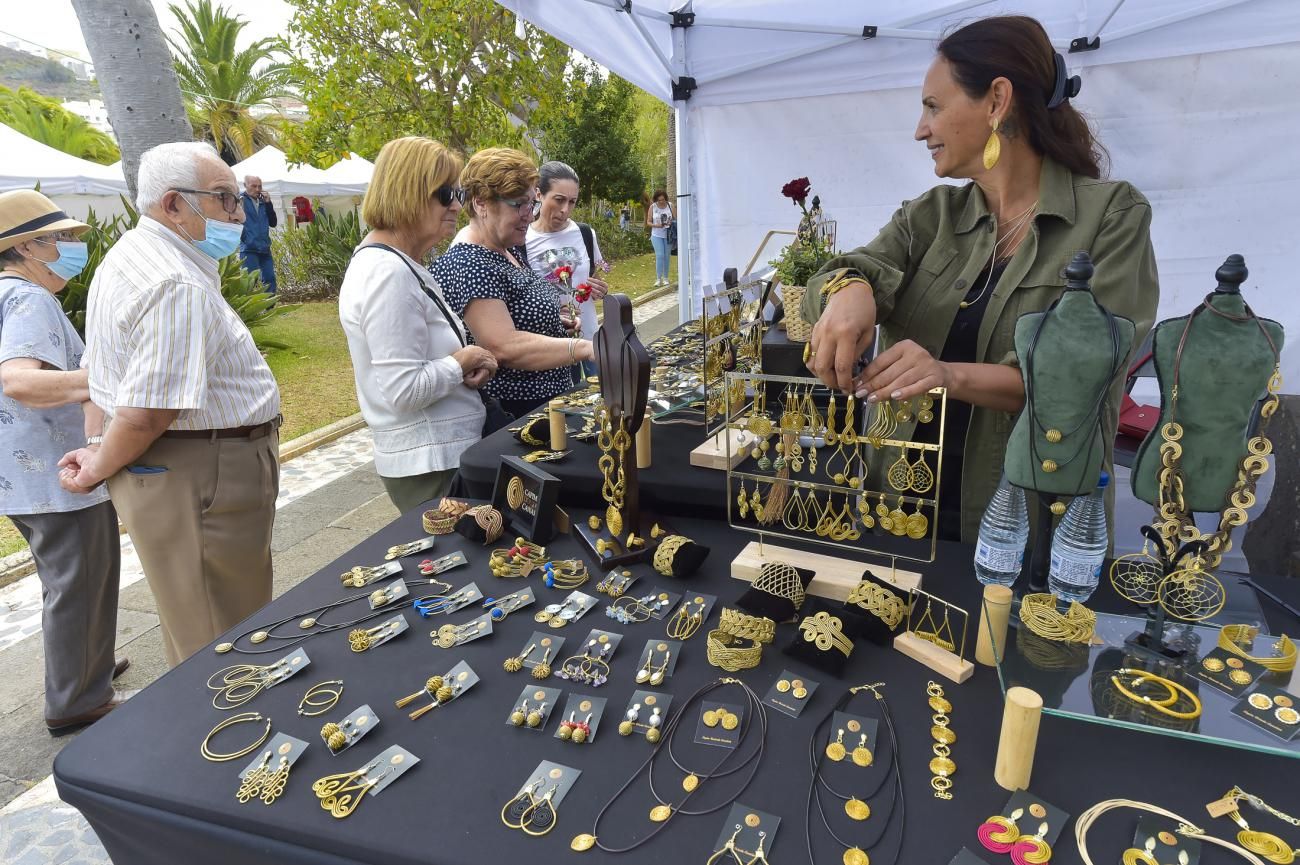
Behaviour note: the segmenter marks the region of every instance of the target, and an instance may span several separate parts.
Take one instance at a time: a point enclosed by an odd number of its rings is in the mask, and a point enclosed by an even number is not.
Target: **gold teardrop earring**
[[[1000,141],[997,132],[1000,122],[996,117],[992,122],[992,129],[983,152],[983,165],[986,170],[992,170],[997,163],[1000,157]]]

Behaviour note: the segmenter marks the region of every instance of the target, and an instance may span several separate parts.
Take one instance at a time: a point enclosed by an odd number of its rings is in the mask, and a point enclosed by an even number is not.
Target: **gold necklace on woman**
[[[987,291],[991,283],[996,262],[1000,259],[1009,257],[1017,249],[1019,244],[1024,238],[1018,236],[1034,215],[1038,204],[1037,199],[1028,209],[1021,214],[1005,222],[999,221],[997,225],[1013,224],[1011,229],[996,242],[988,264],[988,274],[979,293],[974,299],[964,300],[959,305],[961,309],[965,309],[979,302]]]

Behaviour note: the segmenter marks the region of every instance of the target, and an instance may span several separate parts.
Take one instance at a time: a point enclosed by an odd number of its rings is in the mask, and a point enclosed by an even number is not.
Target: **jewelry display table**
[[[227,714],[213,709],[207,678],[230,663],[270,663],[290,651],[253,656],[204,649],[80,735],[58,755],[53,772],[61,798],[82,811],[118,865],[215,865],[383,863],[387,865],[596,862],[624,863],[703,862],[712,853],[728,809],[705,816],[679,816],[654,840],[624,855],[570,851],[570,840],[591,828],[595,815],[651,751],[644,736],[619,737],[609,716],[594,741],[579,745],[555,737],[556,711],[541,732],[506,723],[528,675],[501,669],[539,627],[531,614],[564,595],[529,577],[539,603],[495,624],[492,635],[446,651],[430,645],[429,630],[482,614],[476,604],[452,615],[423,619],[408,605],[402,613],[411,628],[370,652],[352,653],[343,630],[302,643],[312,662],[306,670],[239,708],[271,717],[274,729],[310,742],[273,806],[235,800],[244,760],[213,764],[200,756],[200,741]],[[798,720],[770,710],[766,751],[756,777],[738,801],[782,818],[781,829],[766,854],[773,865],[807,862],[804,837],[811,731],[849,685],[882,682],[898,731],[906,813],[899,863],[945,865],[963,845],[992,862],[976,841],[976,828],[1009,798],[992,780],[1003,701],[996,670],[982,666],[965,685],[947,684],[956,769],[950,802],[935,798],[930,786],[931,716],[925,689],[934,673],[894,650],[859,642],[840,681],[781,653],[796,627],[782,624],[758,667],[738,676],[762,695],[786,669],[820,683]],[[1279,805],[1295,801],[1292,764],[1277,757],[1159,735],[1044,716],[1032,781],[1034,793],[1077,815],[1102,798],[1125,797],[1149,801],[1187,816],[1220,838],[1236,835],[1234,823],[1209,819],[1203,806],[1237,784]],[[674,711],[694,689],[725,674],[705,662],[705,634],[746,586],[730,577],[730,561],[751,538],[720,523],[675,516],[674,529],[713,549],[699,573],[684,581],[668,580],[641,564],[631,595],[650,588],[714,593],[720,600],[697,635],[685,642],[666,690],[676,695]],[[339,574],[356,565],[378,565],[390,545],[423,537],[417,510],[386,527],[216,641],[357,591],[340,587]],[[616,720],[636,689],[637,646],[664,633],[663,620],[621,626],[604,615],[601,608],[561,630],[567,655],[593,627],[622,632],[626,646],[613,657],[608,685],[595,689],[553,677],[537,684],[606,698]],[[503,827],[499,814],[542,759],[575,767],[583,773],[560,805],[555,831],[537,839]],[[333,819],[310,790],[313,780],[357,768],[396,743],[421,761],[345,819]],[[524,588],[525,580],[493,578],[487,570],[488,550],[454,534],[439,537],[432,551],[400,560],[406,577],[415,579],[417,560],[463,550],[470,564],[440,575],[458,588],[472,582],[494,597]],[[970,547],[941,543],[936,562],[918,566],[929,589],[976,610],[981,588],[972,575]],[[393,702],[462,659],[482,678],[467,694],[414,722]],[[655,803],[642,783],[620,799],[601,824],[602,840],[625,846],[655,827],[646,817]],[[381,724],[343,754],[331,756],[317,734],[323,721],[336,720],[362,704],[372,706]],[[1100,820],[1088,838],[1094,861],[1116,862],[1133,837],[1136,814],[1117,811]],[[876,865],[893,862],[899,820],[885,839],[873,841],[889,807],[888,784],[858,832]],[[299,717],[297,706],[308,687],[327,678],[344,680],[343,697],[329,717]],[[732,793],[724,779],[705,783],[693,804],[707,807]],[[655,474],[673,475],[673,438],[664,434],[657,445]],[[1292,603],[1300,601],[1300,581],[1255,578]],[[1057,846],[1052,862],[1078,863],[1071,826]],[[718,749],[686,742],[680,757],[713,763]],[[665,760],[657,783],[680,794],[682,775]],[[565,535],[548,547],[555,558],[578,556],[577,542]],[[1099,610],[1124,608],[1105,584],[1090,604]],[[1206,848],[1203,865],[1235,861],[1222,850]],[[840,850],[819,845],[817,863],[839,862]],[[679,493],[696,501],[722,499],[696,487]],[[725,475],[703,472],[717,486]],[[1269,616],[1285,614],[1265,600]]]

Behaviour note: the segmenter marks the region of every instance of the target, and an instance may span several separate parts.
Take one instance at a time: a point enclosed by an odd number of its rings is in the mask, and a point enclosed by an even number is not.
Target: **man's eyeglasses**
[[[511,199],[498,196],[496,200],[510,208],[520,211],[528,210],[531,211],[536,203],[536,198],[532,197],[523,197]]]
[[[223,211],[228,214],[232,214],[236,213],[240,206],[240,198],[238,194],[233,192],[177,188],[173,191],[184,193],[219,197]]]
[[[464,188],[445,185],[440,187],[436,190],[435,194],[441,206],[445,207],[449,207],[453,199],[463,205],[466,199],[466,192]]]

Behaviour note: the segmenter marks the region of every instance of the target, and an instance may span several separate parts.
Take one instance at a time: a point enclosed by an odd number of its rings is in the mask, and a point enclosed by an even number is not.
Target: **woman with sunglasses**
[[[592,342],[569,334],[562,323],[553,285],[531,270],[523,247],[537,197],[538,168],[525,154],[509,148],[490,148],[472,155],[460,176],[470,211],[470,223],[431,268],[451,304],[469,326],[475,342],[489,350],[501,364],[498,374],[485,388],[509,413],[520,416],[573,387],[569,369],[576,363],[593,360]]]
[[[464,194],[455,184],[462,159],[435,141],[417,136],[392,140],[381,149],[362,206],[362,217],[372,229],[353,255],[340,290],[339,314],[348,341],[361,411],[373,434],[376,469],[394,505],[403,512],[446,493],[459,466],[461,452],[481,439],[486,411],[479,390],[493,377],[498,363],[489,351],[469,343],[463,323],[449,308],[436,281],[421,264],[433,247],[453,235]]]

